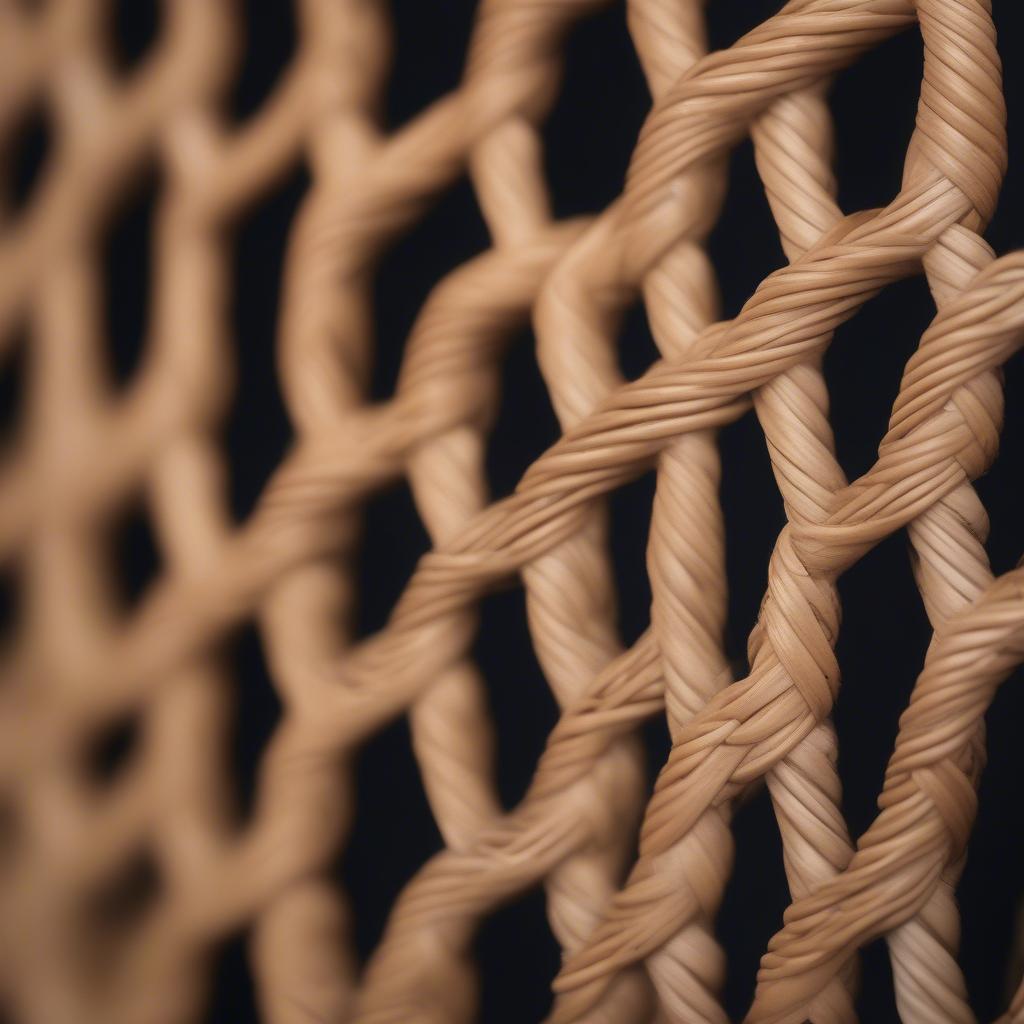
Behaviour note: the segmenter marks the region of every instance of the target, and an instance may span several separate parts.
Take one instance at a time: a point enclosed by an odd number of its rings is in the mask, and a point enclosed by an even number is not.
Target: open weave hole
[[[762,778],[771,794],[793,903],[761,962],[750,1022],[853,1022],[859,948],[884,935],[903,1021],[973,1021],[957,959],[959,924],[954,894],[976,808],[985,709],[1024,653],[1024,568],[993,578],[984,548],[988,517],[971,483],[995,458],[1002,418],[1001,366],[1024,340],[1024,254],[996,257],[980,234],[994,211],[1006,160],[1000,65],[987,0],[794,0],[726,50],[707,55],[699,0],[631,0],[627,25],[654,99],[620,197],[595,218],[552,219],[539,132],[558,93],[563,37],[602,0],[481,0],[461,85],[390,135],[377,119],[389,54],[388,10],[380,0],[296,0],[297,52],[274,92],[241,124],[225,116],[243,32],[232,3],[165,0],[157,42],[137,68],[121,72],[110,54],[108,4],[94,0],[0,3],[0,138],[41,107],[53,128],[53,160],[25,208],[5,216],[0,255],[0,339],[26,338],[28,382],[20,431],[0,474],[0,549],[16,573],[21,614],[4,653],[0,707],[3,832],[0,994],[14,1021],[171,1023],[203,1016],[214,947],[246,928],[261,1014],[273,1021],[439,1022],[472,1019],[479,992],[470,946],[479,923],[507,898],[543,885],[551,930],[564,952],[550,1022],[720,1021],[724,960],[713,925],[731,869],[733,806]],[[933,637],[889,763],[876,820],[854,845],[843,817],[831,712],[838,690],[839,574],[904,526]],[[278,331],[280,384],[297,439],[244,523],[231,521],[220,431],[232,395],[231,228],[301,161],[312,181],[289,230]],[[425,791],[445,845],[402,890],[371,960],[359,970],[335,866],[351,826],[352,754],[396,716],[407,716]],[[896,32],[916,26],[924,42],[924,76],[901,189],[884,208],[844,214],[836,204],[826,90],[832,75]],[[835,329],[889,283],[923,271],[938,311],[907,364],[875,465],[849,482],[835,457],[821,359]],[[511,582],[524,588],[532,644],[561,712],[524,798],[507,813],[496,796],[486,703],[471,653],[481,596]],[[394,396],[368,402],[374,267],[434,199],[467,172],[493,244],[434,287],[407,340]],[[785,508],[743,679],[723,654],[726,573],[716,430],[754,406]],[[145,357],[124,389],[108,380],[100,244],[125,188],[151,165],[159,172]],[[717,322],[714,275],[703,246],[724,202],[727,153],[748,135],[789,265],[767,276],[733,320]],[[404,477],[432,542],[381,631],[357,643],[349,632],[361,504]],[[512,495],[489,504],[483,465],[506,341],[529,322],[562,438],[531,465]],[[235,814],[227,749],[232,717],[230,638],[256,623],[283,716],[262,758],[252,814]],[[606,505],[607,495],[653,467],[657,475],[647,560],[653,598],[650,626],[627,651],[618,641]],[[113,583],[110,530],[141,499],[150,515],[164,570],[136,608],[126,611]],[[642,300],[661,358],[637,380],[623,382],[615,348],[621,316]],[[134,717],[141,736],[114,780],[98,779],[90,761],[101,736]],[[649,801],[637,729],[664,715],[672,746]],[[112,881],[140,862],[150,873],[134,912],[102,903]],[[1024,1021],[1020,991],[1002,1021]]]

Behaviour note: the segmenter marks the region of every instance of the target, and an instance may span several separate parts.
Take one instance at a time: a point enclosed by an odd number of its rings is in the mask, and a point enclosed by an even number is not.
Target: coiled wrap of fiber
[[[590,217],[554,217],[542,134],[561,87],[566,34],[611,0],[479,0],[460,84],[393,131],[381,117],[391,58],[391,16],[385,0],[293,0],[297,48],[271,92],[241,121],[227,113],[245,55],[245,12],[228,0],[161,0],[158,35],[140,63],[123,70],[111,54],[113,0],[0,1],[0,156],[33,110],[46,110],[53,148],[27,204],[0,202],[0,355],[22,343],[29,353],[19,419],[0,463],[0,558],[16,577],[20,611],[0,654],[0,1013],[21,1022],[163,1024],[205,1019],[217,948],[244,930],[260,1016],[268,1021],[451,1022],[475,1020],[481,987],[472,947],[481,922],[507,900],[540,886],[562,959],[548,1022],[724,1024],[725,959],[714,925],[733,866],[732,811],[764,779],[778,827],[791,903],[763,955],[748,1019],[753,1024],[851,1024],[857,1020],[860,948],[885,938],[899,1018],[914,1024],[975,1021],[957,958],[961,929],[956,901],[985,761],[984,713],[1024,655],[1024,569],[994,576],[986,555],[987,513],[972,483],[996,458],[1003,416],[1002,367],[1024,343],[1024,254],[996,254],[984,239],[1007,169],[1002,73],[988,0],[792,0],[726,49],[708,53],[704,0],[627,0],[623,20],[653,99],[618,198]],[[903,528],[933,636],[901,722],[872,825],[854,842],[844,818],[831,713],[839,692],[840,575]],[[275,366],[294,440],[244,522],[232,517],[223,428],[235,398],[234,231],[297,166],[310,180],[289,230],[280,284]],[[353,767],[360,746],[397,718],[406,717],[415,761],[444,846],[403,886],[369,962],[356,956],[351,908],[337,872],[356,814]],[[890,283],[923,273],[937,310],[907,363],[873,466],[849,480],[836,458],[822,358],[836,330]],[[918,31],[925,59],[900,191],[878,210],[839,209],[827,88],[836,74],[899,31]],[[481,598],[500,585],[523,588],[531,644],[559,713],[524,797],[508,810],[499,797],[490,706],[475,652]],[[717,431],[753,409],[785,509],[743,675],[725,653],[726,558]],[[381,259],[445,191],[467,177],[489,234],[489,248],[437,281],[406,338],[393,395],[372,399],[376,275]],[[721,320],[707,242],[726,201],[729,152],[748,137],[787,262],[764,279],[732,320]],[[104,304],[103,239],[127,189],[157,169],[143,356],[126,385],[114,382]],[[354,630],[364,503],[404,479],[430,542],[381,630],[360,640]],[[504,499],[491,500],[486,467],[507,350],[528,328],[561,434]],[[607,498],[649,471],[657,476],[646,557],[651,623],[631,647],[620,640]],[[252,810],[239,813],[229,750],[240,701],[232,638],[255,625],[282,714],[261,758]],[[120,595],[110,537],[126,510],[141,507],[151,523],[162,569],[137,604]],[[624,316],[642,304],[660,358],[636,380],[623,379],[617,343]],[[122,917],[89,911],[138,862],[154,877],[141,911]],[[127,719],[139,737],[112,780],[88,767],[97,741]],[[661,715],[671,748],[648,794],[640,726]],[[999,1020],[1024,1023],[1024,987]]]

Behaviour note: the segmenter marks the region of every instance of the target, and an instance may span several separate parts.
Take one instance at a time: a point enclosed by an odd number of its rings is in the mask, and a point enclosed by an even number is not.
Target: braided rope
[[[857,950],[885,935],[902,1020],[973,1022],[958,955],[956,898],[985,755],[983,717],[999,685],[1024,658],[1024,576],[1019,568],[994,579],[985,552],[988,518],[972,483],[994,460],[1004,408],[999,367],[1024,344],[1024,257],[996,255],[982,238],[1006,172],[1005,106],[988,0],[793,0],[727,49],[708,54],[698,0],[628,0],[626,21],[653,99],[621,195],[597,216],[557,221],[550,212],[541,130],[559,90],[563,36],[604,0],[480,0],[461,84],[390,135],[379,121],[390,42],[383,0],[295,0],[297,53],[268,99],[241,125],[224,115],[244,24],[231,4],[164,0],[158,42],[135,70],[118,72],[106,45],[112,3],[90,0],[0,4],[0,144],[37,103],[53,122],[55,156],[23,211],[0,210],[0,341],[6,350],[24,327],[31,349],[26,415],[0,473],[0,558],[18,569],[24,612],[0,672],[0,791],[17,824],[0,872],[0,1003],[16,1020],[170,1022],[197,1019],[208,1000],[213,951],[228,933],[245,927],[261,1012],[268,1020],[457,1021],[473,1019],[478,983],[469,947],[481,919],[511,895],[544,885],[550,926],[564,957],[550,1022],[726,1022],[719,996],[726,965],[713,925],[733,866],[732,807],[762,777],[772,797],[793,902],[762,960],[750,1022],[856,1022]],[[843,817],[832,710],[838,691],[839,576],[884,538],[906,526],[919,590],[934,634],[889,762],[876,820],[854,846]],[[312,181],[289,231],[277,332],[279,379],[296,440],[245,522],[231,522],[219,432],[233,391],[230,231],[287,171],[303,164]],[[351,911],[331,872],[353,821],[353,759],[359,745],[397,715],[408,715],[414,754],[444,846],[406,885],[364,970],[350,947]],[[844,215],[837,204],[826,90],[831,77],[891,34],[917,24],[926,60],[901,190],[885,208]],[[821,360],[835,330],[889,283],[924,270],[938,311],[907,364],[875,465],[849,483],[836,458]],[[507,582],[522,582],[532,644],[560,712],[525,797],[504,812],[493,779],[494,745],[482,677],[471,656],[481,597]],[[385,250],[457,179],[469,177],[492,245],[436,284],[407,338],[394,395],[370,401],[374,273]],[[786,511],[749,648],[750,674],[736,682],[725,654],[726,578],[717,430],[754,407]],[[145,358],[120,391],[106,369],[100,245],[126,186],[149,167],[160,170]],[[720,322],[707,240],[726,197],[726,156],[747,135],[788,262],[763,280],[734,319]],[[431,542],[383,629],[363,640],[350,635],[362,504],[374,491],[406,478]],[[506,347],[532,318],[542,376],[563,432],[507,497],[490,503],[484,462]],[[261,760],[254,809],[237,814],[225,752],[234,706],[229,640],[255,621],[283,715]],[[627,651],[619,642],[606,496],[652,469],[657,478],[646,561],[652,590],[651,625]],[[164,572],[134,610],[116,594],[109,534],[118,515],[140,499],[153,522]],[[125,923],[87,912],[92,900],[142,857],[156,876],[156,896]],[[627,307],[641,300],[661,359],[635,380],[623,381],[615,339]],[[124,716],[137,716],[142,737],[113,781],[97,780],[88,763],[97,737]],[[673,746],[646,807],[641,723],[664,713]],[[1024,986],[1000,1021],[1024,1021]]]

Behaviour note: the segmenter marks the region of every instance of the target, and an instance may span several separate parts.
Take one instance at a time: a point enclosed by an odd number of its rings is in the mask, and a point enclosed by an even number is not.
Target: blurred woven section
[[[26,209],[4,215],[0,250],[0,345],[28,338],[28,382],[17,441],[0,468],[0,553],[16,570],[21,616],[1,665],[0,756],[4,838],[0,875],[0,1002],[15,1021],[165,1023],[203,1018],[213,949],[244,927],[262,1014],[269,1021],[449,1022],[473,1019],[479,986],[470,946],[478,923],[512,894],[544,885],[550,926],[565,955],[550,1022],[722,1022],[723,955],[713,925],[732,864],[731,808],[763,778],[771,794],[793,903],[763,958],[750,1022],[855,1022],[858,948],[886,936],[900,1019],[917,1024],[974,1021],[957,959],[959,921],[955,898],[984,760],[983,716],[999,685],[1024,658],[1024,569],[993,578],[986,555],[987,515],[971,483],[995,458],[1004,411],[1000,368],[1024,341],[1024,255],[997,256],[980,235],[994,212],[1007,161],[1000,63],[987,0],[794,0],[726,50],[708,54],[700,0],[629,0],[626,21],[653,98],[621,196],[594,218],[553,219],[540,132],[559,92],[564,34],[604,0],[481,0],[460,86],[390,135],[379,118],[389,61],[389,13],[383,0],[295,0],[298,49],[272,94],[240,124],[225,113],[245,37],[242,14],[223,0],[164,0],[158,40],[139,67],[121,73],[110,51],[110,4],[96,0],[0,3],[0,143],[40,106],[54,125],[53,159]],[[843,817],[831,711],[840,685],[838,577],[887,536],[905,527],[934,638],[901,724],[873,826],[854,845]],[[247,520],[232,521],[221,428],[233,395],[231,230],[300,162],[312,180],[289,232],[277,336],[279,380],[296,439]],[[357,967],[347,903],[332,871],[351,825],[353,753],[398,715],[408,715],[415,757],[445,848],[403,889],[369,965]],[[835,329],[890,282],[924,272],[938,311],[907,366],[874,466],[849,481],[836,458],[821,359]],[[901,190],[883,209],[845,212],[837,206],[827,88],[832,75],[893,34],[909,28],[923,37],[924,77]],[[492,728],[473,646],[481,597],[509,583],[524,588],[532,644],[561,713],[524,799],[505,813],[494,784]],[[723,647],[727,584],[716,431],[754,406],[786,509],[743,679],[735,679]],[[374,273],[385,251],[422,218],[431,200],[468,174],[492,246],[439,281],[410,331],[393,397],[370,402]],[[154,165],[159,179],[144,357],[126,388],[113,384],[103,311],[101,239],[128,185]],[[735,318],[721,322],[706,241],[725,200],[727,153],[748,136],[789,264],[766,277]],[[352,640],[361,508],[376,490],[405,478],[432,543],[381,632]],[[506,344],[528,323],[563,437],[531,465],[512,496],[490,502],[484,465]],[[284,716],[262,758],[252,814],[238,813],[228,748],[235,709],[228,641],[246,623],[257,627]],[[658,474],[647,559],[653,598],[649,629],[623,649],[608,545],[607,495],[653,467]],[[115,586],[110,534],[125,509],[142,500],[152,523],[164,571],[136,609],[127,610]],[[637,380],[623,380],[615,344],[623,315],[642,301],[661,359]],[[112,782],[89,769],[96,743],[126,717],[140,722],[140,741]],[[638,727],[663,714],[672,750],[648,801]],[[138,899],[111,885],[141,862]],[[1002,1020],[1024,1022],[1021,990]]]

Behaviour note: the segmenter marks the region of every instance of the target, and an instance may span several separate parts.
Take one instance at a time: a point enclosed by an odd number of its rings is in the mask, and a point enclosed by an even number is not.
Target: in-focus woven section
[[[1024,254],[996,255],[980,235],[994,212],[1007,162],[1001,69],[987,0],[793,0],[726,50],[707,54],[702,0],[629,0],[627,24],[653,99],[620,197],[594,218],[552,218],[540,131],[559,91],[564,34],[606,0],[480,0],[461,85],[390,135],[378,118],[389,60],[389,13],[383,0],[295,0],[298,49],[276,88],[242,124],[225,115],[244,36],[240,12],[223,0],[163,0],[159,38],[141,65],[123,74],[111,56],[107,0],[0,1],[0,142],[39,106],[52,123],[54,157],[26,209],[4,216],[0,252],[0,344],[28,338],[28,383],[18,441],[0,468],[0,557],[17,568],[21,609],[0,683],[0,786],[7,831],[0,868],[0,1001],[16,1022],[160,1024],[203,1018],[215,945],[246,928],[261,1012],[270,1021],[447,1022],[473,1019],[479,988],[470,948],[478,923],[510,896],[543,884],[550,925],[565,957],[549,1022],[725,1022],[719,996],[726,964],[713,925],[732,868],[732,807],[762,778],[771,792],[793,904],[763,957],[749,1022],[839,1024],[856,1021],[857,949],[885,935],[900,1018],[915,1024],[974,1021],[956,959],[960,924],[955,900],[985,755],[983,716],[999,685],[1024,658],[1024,568],[993,578],[986,555],[987,515],[972,483],[995,459],[1004,408],[1000,368],[1024,342]],[[889,763],[876,821],[854,844],[842,814],[832,709],[840,686],[838,576],[904,526],[933,638]],[[297,440],[243,524],[231,520],[221,428],[233,395],[232,230],[300,162],[312,180],[288,234],[278,332],[278,378]],[[352,759],[360,744],[402,714],[444,847],[402,891],[370,963],[357,967],[347,904],[333,871],[352,821]],[[908,363],[875,464],[849,481],[836,458],[821,360],[836,328],[891,282],[924,272],[938,312]],[[901,189],[882,209],[845,212],[837,206],[827,89],[832,76],[898,30],[922,36],[925,71]],[[512,582],[524,588],[532,644],[561,713],[524,799],[506,813],[497,796],[486,698],[471,654],[482,596]],[[723,649],[727,581],[716,431],[754,406],[786,511],[749,650],[750,674],[737,680]],[[435,286],[408,337],[393,397],[370,402],[374,272],[385,251],[467,174],[492,244]],[[125,388],[109,379],[101,241],[127,186],[154,165],[159,174],[145,356]],[[734,319],[720,322],[706,241],[725,202],[727,154],[748,136],[788,263],[764,280]],[[432,543],[382,630],[362,641],[350,636],[362,506],[376,490],[405,478]],[[490,503],[484,463],[506,344],[528,323],[562,435],[503,500]],[[255,622],[284,714],[262,759],[252,815],[236,814],[228,750],[234,706],[228,638]],[[647,558],[653,600],[649,627],[629,650],[618,639],[606,496],[652,467],[657,477]],[[127,613],[113,583],[112,524],[136,501],[148,508],[164,569],[138,607]],[[145,856],[155,877],[145,912],[123,920],[89,910],[124,867]],[[661,358],[637,380],[623,381],[615,344],[622,316],[641,300]],[[142,724],[130,762],[108,785],[87,767],[97,739],[129,715]],[[673,745],[648,801],[639,726],[664,714]],[[1001,1020],[1024,1022],[1024,989]]]

